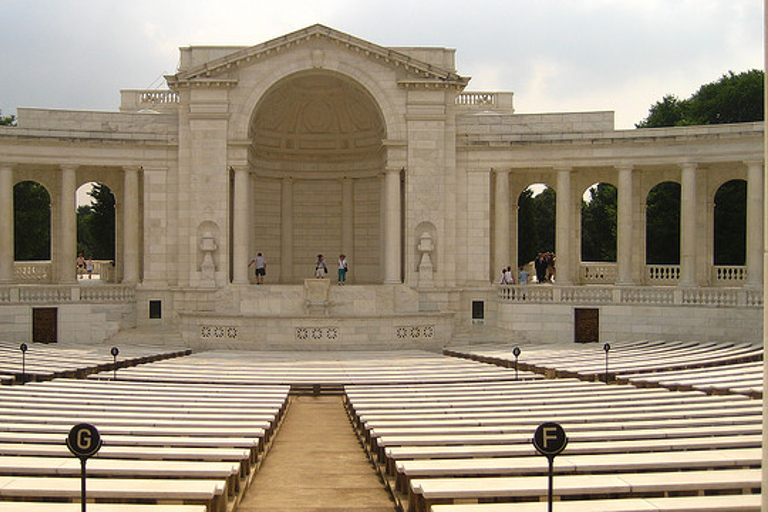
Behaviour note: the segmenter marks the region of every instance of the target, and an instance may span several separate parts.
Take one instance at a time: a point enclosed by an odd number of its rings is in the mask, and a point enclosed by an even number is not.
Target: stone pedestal
[[[215,264],[213,260],[212,254],[217,248],[213,235],[210,233],[205,233],[202,238],[200,246],[201,251],[203,251],[203,259],[201,265],[201,277],[200,286],[206,288],[215,288]]]
[[[305,279],[304,284],[306,313],[311,316],[327,316],[328,312],[330,285],[330,280],[326,279]]]

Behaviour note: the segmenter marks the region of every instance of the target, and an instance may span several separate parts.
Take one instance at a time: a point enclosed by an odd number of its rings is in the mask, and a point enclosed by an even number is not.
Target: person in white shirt
[[[267,262],[265,258],[260,251],[256,257],[249,262],[248,267],[255,264],[255,268],[256,284],[258,285],[263,284],[265,279]]]
[[[346,276],[348,269],[348,263],[344,254],[340,254],[338,262],[338,285],[343,286],[346,282]]]

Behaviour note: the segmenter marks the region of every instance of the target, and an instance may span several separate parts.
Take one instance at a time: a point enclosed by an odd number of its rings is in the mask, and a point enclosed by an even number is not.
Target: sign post
[[[80,459],[81,463],[81,511],[86,512],[86,463],[87,459],[96,454],[101,447],[102,443],[98,430],[92,425],[85,423],[81,423],[74,426],[70,431],[66,441],[67,446],[71,453]]]
[[[116,376],[117,368],[116,361],[119,354],[119,349],[116,347],[112,347],[111,352],[112,357],[113,355],[113,380],[117,380]]]
[[[611,346],[609,343],[605,343],[603,347],[603,349],[605,352],[605,382],[607,385],[609,381],[608,360],[608,355],[611,348]]]
[[[26,377],[25,360],[25,356],[26,352],[28,349],[28,347],[26,343],[22,343],[19,348],[22,353],[22,383],[26,383],[27,379]]]
[[[518,358],[521,353],[521,349],[520,348],[516,346],[513,350],[513,354],[515,357],[515,380],[518,380]]]
[[[540,425],[534,433],[533,444],[537,451],[541,454],[547,457],[549,466],[548,475],[548,512],[552,512],[553,500],[553,488],[554,458],[566,448],[568,441],[567,435],[564,430],[559,424],[552,422],[548,422]]]

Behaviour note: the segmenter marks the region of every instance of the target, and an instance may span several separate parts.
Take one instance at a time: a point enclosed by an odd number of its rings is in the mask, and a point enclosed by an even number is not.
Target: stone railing
[[[676,285],[680,277],[680,265],[662,265],[646,265],[646,278],[648,284],[661,285]]]
[[[566,304],[644,305],[667,306],[671,305],[692,306],[740,307],[763,307],[763,291],[758,289],[713,287],[696,287],[692,288],[672,287],[626,286],[567,286],[530,284],[532,285],[502,285],[498,287],[498,297],[501,302]]]
[[[730,286],[738,286],[744,284],[747,279],[747,266],[719,266],[717,265],[712,267],[712,273],[711,278],[713,283],[717,285]]]
[[[460,108],[479,110],[501,110],[510,113],[514,111],[513,102],[513,93],[507,92],[462,92],[456,97],[455,102],[456,106]]]
[[[582,262],[580,265],[580,282],[587,284],[610,284],[615,283],[617,276],[617,264],[612,262]]]
[[[14,282],[22,284],[47,284],[52,282],[52,261],[16,261],[14,264]],[[102,282],[112,283],[116,281],[116,275],[114,262],[110,260],[94,260],[94,267],[93,276]],[[87,278],[87,273],[82,276]]]
[[[72,285],[14,285],[0,286],[0,304],[56,304],[89,302],[110,303],[131,302],[135,300],[135,285],[113,285],[81,286],[74,284]]]
[[[178,106],[180,99],[178,92],[167,90],[121,90],[121,103],[120,110],[124,112],[135,112],[148,109],[160,111],[170,111],[175,110]]]

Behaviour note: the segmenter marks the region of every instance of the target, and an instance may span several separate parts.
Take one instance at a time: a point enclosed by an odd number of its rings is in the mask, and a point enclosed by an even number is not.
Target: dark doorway
[[[32,342],[55,343],[58,341],[57,326],[57,307],[49,307],[47,308],[33,308],[32,312],[33,314],[33,335]]]
[[[595,308],[578,308],[574,309],[575,317],[574,341],[578,343],[584,343],[599,342],[599,309]]]

